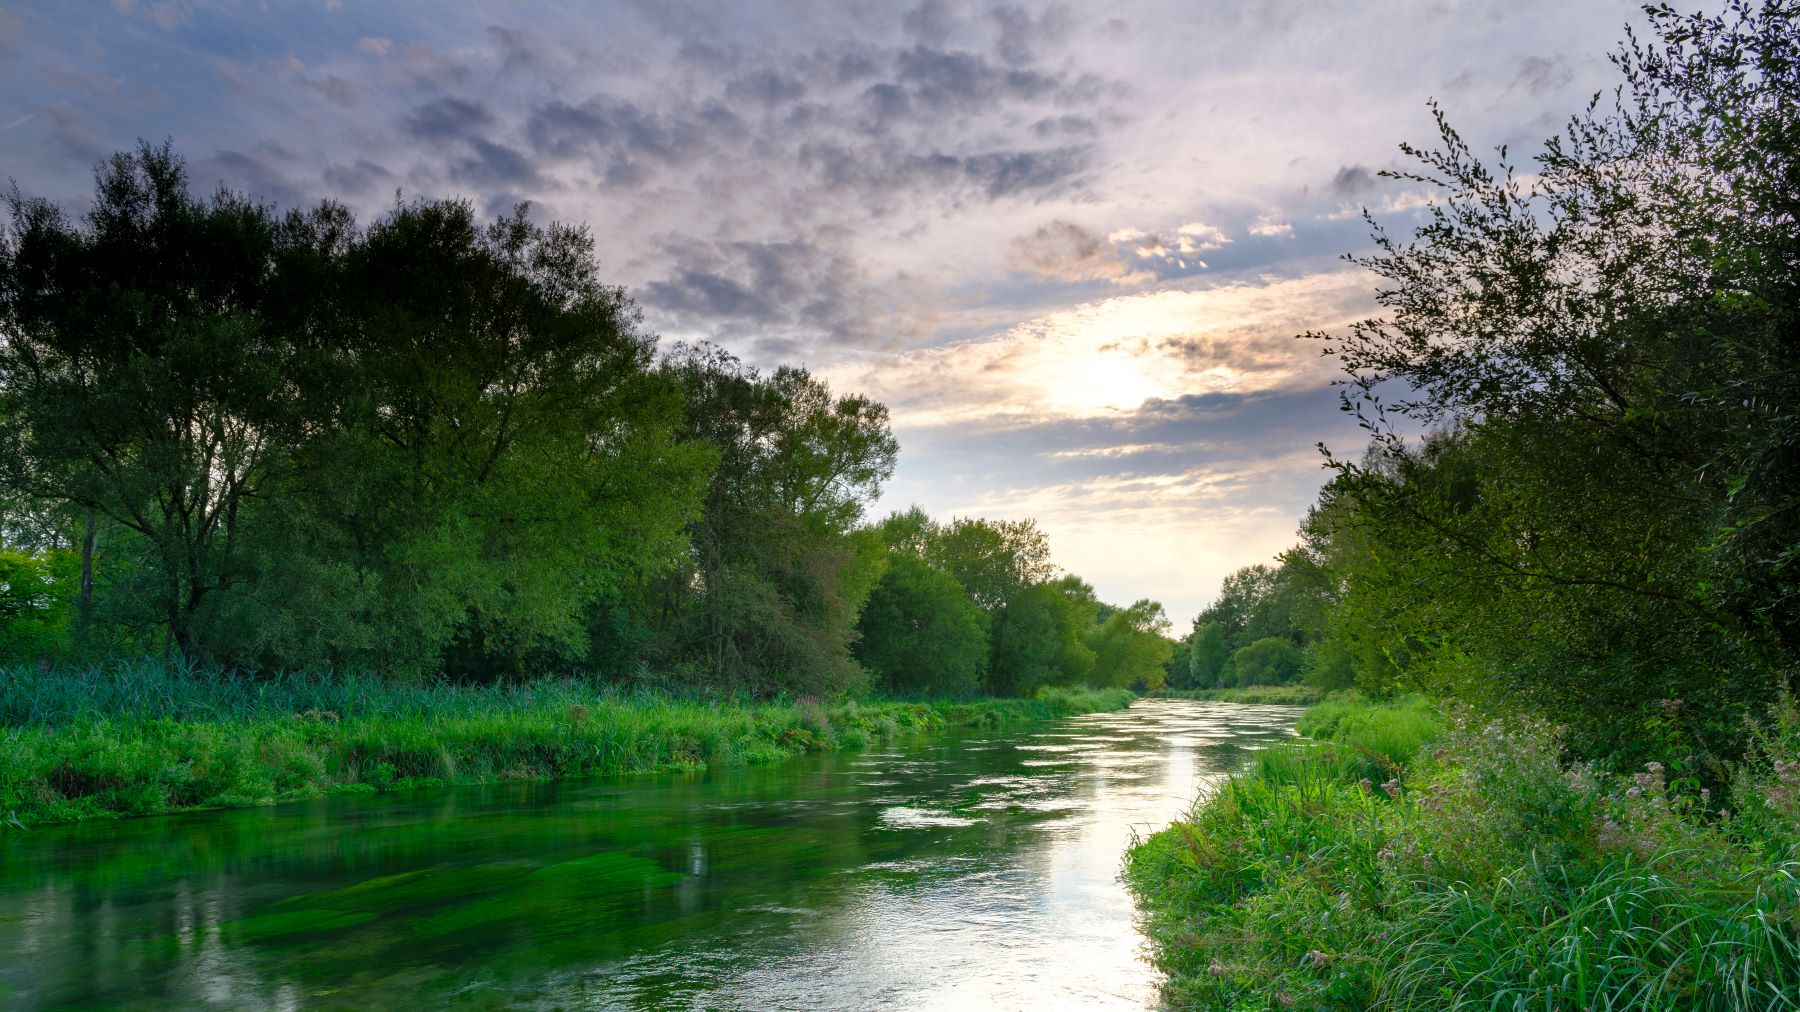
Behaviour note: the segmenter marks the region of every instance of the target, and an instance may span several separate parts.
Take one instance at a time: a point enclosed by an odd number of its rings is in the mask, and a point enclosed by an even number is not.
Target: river
[[[269,1008],[1139,1008],[1155,1004],[1157,983],[1119,873],[1132,834],[1163,827],[1253,749],[1290,734],[1297,709],[1144,699],[1127,709],[995,732],[956,733],[855,752],[806,756],[776,766],[543,784],[506,784],[0,833],[0,1004],[6,1007]]]

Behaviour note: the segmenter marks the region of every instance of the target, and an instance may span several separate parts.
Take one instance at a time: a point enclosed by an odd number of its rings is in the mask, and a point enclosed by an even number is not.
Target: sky
[[[1341,257],[1370,249],[1363,209],[1401,235],[1417,221],[1431,191],[1378,173],[1407,166],[1397,145],[1433,141],[1432,98],[1474,147],[1528,153],[1616,77],[1607,60],[1636,7],[1613,0],[1055,3],[682,2],[56,2],[0,3],[0,170],[26,194],[82,208],[97,161],[142,139],[172,139],[199,187],[227,186],[287,206],[333,197],[371,218],[402,196],[463,197],[491,215],[529,200],[535,220],[585,223],[596,239],[604,279],[627,287],[663,340],[712,340],[755,365],[802,364],[843,392],[865,393],[889,405],[902,456],[877,512],[919,505],[938,517],[1035,518],[1050,536],[1055,561],[1119,604],[1146,596],[1164,602],[1178,632],[1216,593],[1222,576],[1287,548],[1325,476],[1317,444],[1355,455],[1364,441],[1331,386],[1339,367],[1301,332],[1333,332],[1376,311],[1373,278]]]

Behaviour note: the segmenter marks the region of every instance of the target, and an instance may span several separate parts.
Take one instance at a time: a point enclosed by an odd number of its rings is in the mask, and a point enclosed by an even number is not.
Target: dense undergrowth
[[[364,793],[508,779],[543,779],[772,762],[806,751],[861,747],[870,741],[955,726],[981,726],[1122,708],[1135,697],[1125,690],[1042,689],[1032,698],[822,703],[812,699],[761,701],[621,691],[576,680],[540,681],[516,687],[406,686],[375,680],[300,674],[257,678],[144,663],[90,672],[13,670],[0,673],[0,824],[18,826],[214,807],[241,807],[346,792]]]
[[[1418,699],[1382,705],[1337,697],[1308,711],[1299,728],[1310,740],[1268,750],[1175,825],[1135,845],[1128,858],[1127,877],[1138,895],[1174,1007],[1237,1009],[1778,1009],[1800,1007],[1800,710],[1785,705],[1754,731],[1752,749],[1720,797],[1690,773],[1686,755],[1671,755],[1623,777],[1562,760],[1555,728],[1526,719],[1483,721],[1451,708],[1445,716]]]
[[[1165,698],[1273,705],[1308,705],[1321,702],[1330,692],[1311,685],[1295,683],[1278,685],[1260,685],[1191,689],[1165,689],[1156,694]]]

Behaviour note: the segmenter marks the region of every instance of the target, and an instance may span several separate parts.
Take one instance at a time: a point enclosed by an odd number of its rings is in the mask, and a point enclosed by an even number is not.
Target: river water
[[[1119,871],[1132,834],[1161,828],[1251,751],[1289,734],[1298,709],[1142,699],[1130,708],[1005,731],[959,733],[858,752],[802,757],[778,766],[558,783],[489,786],[0,833],[0,1007],[272,1008],[1138,1008],[1155,1004],[1157,984]]]

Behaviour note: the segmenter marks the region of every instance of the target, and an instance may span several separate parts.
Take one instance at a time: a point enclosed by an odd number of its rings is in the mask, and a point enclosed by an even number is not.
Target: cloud
[[[838,368],[839,386],[867,391],[890,404],[896,419],[910,426],[1004,425],[1053,418],[1111,418],[1142,409],[1169,412],[1189,411],[1210,402],[1193,400],[1208,395],[1243,395],[1321,386],[1335,371],[1311,346],[1293,339],[1302,331],[1339,326],[1366,315],[1373,306],[1369,283],[1360,271],[1340,271],[1297,278],[1268,278],[1187,290],[1174,289],[1108,298],[1039,317],[987,338],[871,359]]]
[[[1066,39],[1074,22],[1067,8],[1059,5],[1050,7],[1040,16],[1034,18],[1030,12],[1021,7],[1007,4],[994,8],[990,13],[1000,28],[995,50],[1004,62],[1016,66],[1031,63],[1039,45],[1055,45]]]
[[[1284,238],[1293,236],[1293,227],[1283,216],[1275,212],[1260,214],[1246,230],[1248,234],[1263,237],[1279,237]]]
[[[451,170],[452,177],[466,183],[487,186],[536,188],[546,185],[534,162],[524,153],[514,148],[476,137],[470,141],[472,156],[453,163]],[[515,202],[510,193],[500,195],[506,200],[505,207]]]
[[[385,167],[366,159],[359,159],[349,166],[335,164],[327,167],[323,174],[323,180],[333,196],[360,195],[370,192],[377,186],[393,186],[397,181],[395,174]]]
[[[307,203],[307,194],[291,182],[277,166],[291,165],[296,160],[293,152],[277,144],[262,144],[248,151],[225,149],[202,161],[192,174],[196,184],[212,178],[229,187],[242,190],[254,199],[271,202],[288,208]]]
[[[493,124],[496,118],[483,104],[453,97],[444,97],[415,107],[403,122],[404,128],[413,136],[424,140],[439,141],[467,137]]]
[[[796,334],[825,334],[830,341],[865,344],[876,336],[870,333],[875,308],[861,271],[840,245],[808,239],[758,242],[669,238],[668,261],[680,265],[672,274],[643,286],[644,301],[661,323],[709,338],[726,338],[754,334],[759,341],[791,340]]]
[[[1329,193],[1335,197],[1342,198],[1354,197],[1371,189],[1375,183],[1375,176],[1367,167],[1360,165],[1341,166],[1333,176],[1327,187]]]
[[[623,159],[646,159],[665,164],[685,164],[742,135],[745,128],[736,114],[723,105],[709,104],[660,113],[605,96],[597,96],[576,106],[557,100],[534,107],[526,124],[526,135],[535,153],[543,157],[572,158],[604,154]]]
[[[1029,271],[1048,278],[1071,282],[1102,280],[1121,285],[1130,285],[1154,279],[1154,273],[1133,269],[1121,257],[1114,244],[1080,225],[1059,219],[1013,239],[1008,245],[1007,264],[1017,270]]]
[[[953,26],[953,20],[947,3],[942,0],[924,0],[924,2],[906,12],[901,19],[901,26],[909,37],[919,42],[932,45],[941,45],[948,40]]]
[[[1543,57],[1533,55],[1525,57],[1519,61],[1519,70],[1512,83],[1513,88],[1524,87],[1532,96],[1541,98],[1566,88],[1574,80],[1574,71],[1567,59],[1561,56]]]

